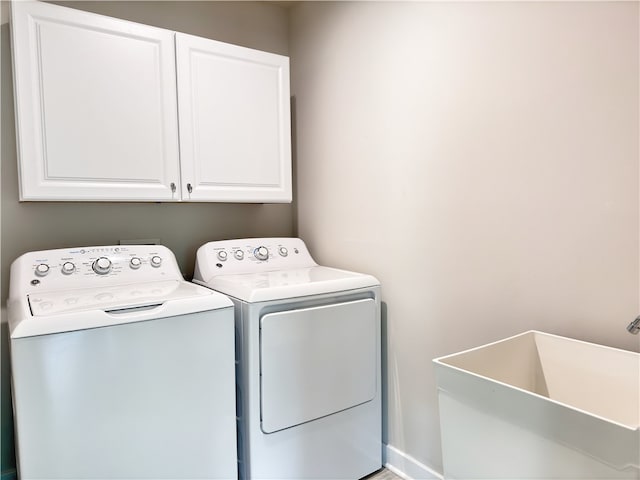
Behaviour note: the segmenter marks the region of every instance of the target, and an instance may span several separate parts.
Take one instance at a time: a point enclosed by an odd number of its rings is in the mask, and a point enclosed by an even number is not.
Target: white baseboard
[[[406,480],[445,480],[441,474],[436,472],[412,457],[390,445],[385,445],[385,467],[397,475]]]

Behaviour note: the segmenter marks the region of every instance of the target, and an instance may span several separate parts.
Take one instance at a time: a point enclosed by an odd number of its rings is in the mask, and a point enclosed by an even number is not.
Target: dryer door
[[[377,332],[378,326],[376,304],[372,298],[355,301],[267,314],[261,318],[260,360],[261,366],[261,425],[263,432],[270,433],[303,423],[370,401],[376,393]]]

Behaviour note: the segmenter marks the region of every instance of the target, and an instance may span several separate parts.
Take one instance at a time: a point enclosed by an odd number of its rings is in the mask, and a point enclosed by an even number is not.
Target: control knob
[[[225,250],[221,250],[217,252],[217,258],[221,261],[226,261],[228,257],[228,255],[226,251]]]
[[[140,268],[142,261],[139,257],[132,257],[130,260],[129,264],[130,268],[135,270],[136,269]]]
[[[35,269],[35,274],[40,277],[44,277],[45,276],[49,273],[50,269],[50,267],[46,264],[42,263],[42,264],[37,265]]]
[[[156,255],[155,255],[151,257],[150,262],[151,266],[156,268],[160,267],[162,263],[162,259],[160,256]]]
[[[75,272],[76,268],[76,266],[71,262],[64,262],[61,268],[61,272],[65,275],[69,275]]]
[[[99,275],[103,275],[107,274],[111,271],[112,263],[107,257],[101,257],[93,261],[92,268],[95,273]]]
[[[258,246],[254,251],[254,256],[259,260],[260,260],[264,261],[268,259],[269,255],[268,249],[264,246]]]
[[[241,250],[235,250],[234,253],[234,257],[238,260],[243,260],[244,256],[244,252]]]
[[[287,257],[288,255],[288,250],[286,247],[282,246],[280,246],[278,250],[279,254],[283,257]]]

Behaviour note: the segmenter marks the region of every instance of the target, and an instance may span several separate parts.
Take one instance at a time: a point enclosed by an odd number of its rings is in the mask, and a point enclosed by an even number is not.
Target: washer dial
[[[99,275],[103,275],[108,274],[111,270],[112,266],[112,262],[106,257],[100,257],[94,261],[92,265],[92,268],[95,273]]]
[[[135,270],[136,269],[140,268],[142,261],[139,257],[132,257],[130,260],[129,264],[130,268]]]
[[[264,246],[258,246],[254,251],[254,255],[258,260],[265,261],[268,259],[269,255],[268,249]]]
[[[238,260],[243,260],[244,256],[244,252],[241,250],[235,250],[234,253],[234,257]]]
[[[221,261],[226,261],[228,257],[228,255],[226,251],[225,250],[221,250],[217,252],[217,258]]]
[[[44,277],[45,276],[49,273],[50,269],[50,267],[46,264],[42,263],[42,264],[37,265],[35,269],[35,274],[40,277]]]
[[[75,264],[71,262],[64,262],[61,268],[61,272],[65,275],[69,275],[75,272],[76,268]]]
[[[156,255],[153,255],[150,260],[151,266],[156,268],[160,267],[162,263],[162,259],[160,256]]]

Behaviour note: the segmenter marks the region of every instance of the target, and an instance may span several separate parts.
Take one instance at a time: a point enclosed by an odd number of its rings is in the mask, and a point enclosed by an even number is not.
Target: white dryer
[[[242,479],[316,479],[321,480],[358,479],[381,468],[380,285],[373,276],[316,265],[302,240],[294,238],[263,238],[209,242],[198,249],[194,281],[230,296],[235,305],[238,397],[239,472]]]
[[[172,254],[167,248],[155,245],[86,247],[33,252],[22,255],[12,264],[8,305],[13,395],[19,479],[237,479],[236,447],[234,323],[232,303],[224,296],[185,281]]]

